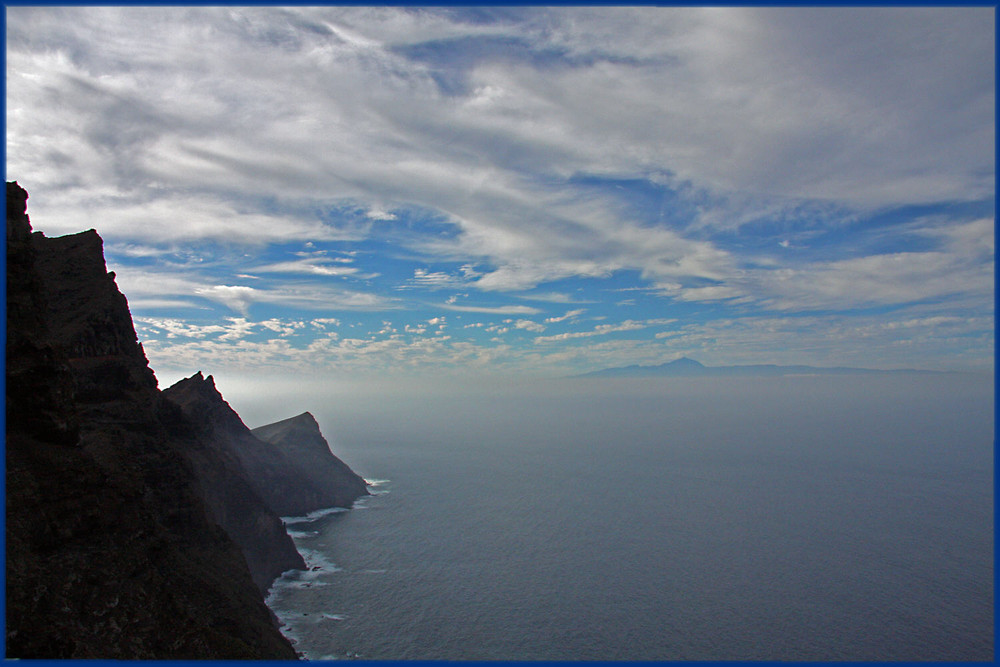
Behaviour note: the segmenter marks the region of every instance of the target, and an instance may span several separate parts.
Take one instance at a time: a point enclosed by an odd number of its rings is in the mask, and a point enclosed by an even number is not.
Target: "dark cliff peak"
[[[296,416],[258,427],[251,430],[254,435],[264,441],[274,443],[281,440],[292,439],[297,439],[302,442],[296,444],[312,444],[328,451],[328,445],[321,432],[318,422],[310,412],[306,411]]]
[[[187,417],[201,425],[205,436],[210,438],[218,450],[238,460],[257,494],[276,513],[282,516],[299,516],[315,510],[335,506],[349,506],[354,499],[367,493],[362,480],[360,488],[352,473],[347,475],[336,472],[343,463],[333,457],[314,420],[294,418],[285,422],[274,436],[291,442],[290,446],[276,446],[270,437],[264,437],[248,428],[208,379],[197,374],[178,383],[162,392],[165,397],[179,406]]]
[[[216,386],[212,375],[205,376],[201,370],[189,377],[181,379],[173,385],[168,390],[177,397],[184,396],[198,396],[203,398],[216,399],[222,400],[222,396]]]
[[[190,377],[181,380],[163,391],[163,395],[169,400],[179,406],[197,421],[210,422],[209,428],[220,428],[240,433],[250,431],[236,412],[224,398],[216,386],[212,375],[204,375],[201,370]]]
[[[8,182],[6,191],[7,223],[7,236],[8,244],[13,241],[21,243],[27,242],[31,235],[31,226],[27,212],[27,205],[28,193],[15,182]]]
[[[193,384],[197,384],[208,383],[214,386],[214,379],[212,375],[205,376],[201,370],[200,370],[188,378],[185,378],[175,384],[180,384],[184,382],[190,382]]]
[[[38,268],[38,253],[32,241],[32,232],[27,210],[28,193],[15,182],[7,182],[7,240],[6,255],[7,269],[6,300],[6,422],[8,441],[14,432],[30,433],[46,441],[69,445],[78,445],[79,427],[75,398],[76,384],[65,356],[52,343],[47,319],[48,299]]]
[[[17,217],[25,214],[27,207],[27,200],[29,196],[26,190],[19,185],[16,181],[11,182],[7,182],[6,190],[7,210],[8,217]]]
[[[306,411],[296,416],[253,429],[252,431],[262,430],[271,431],[275,431],[289,429],[304,429],[320,433],[320,428],[318,422],[314,416],[310,412]]]
[[[311,413],[305,412],[294,417],[256,428],[251,431],[256,438],[270,445],[279,453],[288,459],[297,470],[297,475],[321,491],[322,502],[313,509],[332,506],[349,506],[357,498],[368,494],[366,482],[345,463],[334,455],[317,422]]]
[[[107,399],[126,400],[126,393],[155,391],[157,382],[138,340],[126,298],[117,287],[113,274],[108,274],[103,249],[103,240],[94,229],[80,233],[50,238],[39,232],[31,233],[30,244],[34,252],[34,267],[41,283],[39,288],[46,303],[46,318],[51,343],[62,349],[77,373],[76,393],[84,402],[93,403]],[[127,410],[122,402],[122,417],[131,419],[139,416]]]
[[[34,232],[35,237],[44,239],[58,245],[63,250],[74,250],[85,253],[80,259],[91,260],[86,267],[93,272],[100,267],[103,274],[105,268],[104,257],[104,240],[96,229],[88,229],[81,232],[59,236],[45,236],[45,232]],[[96,252],[100,252],[100,257],[97,256]]]

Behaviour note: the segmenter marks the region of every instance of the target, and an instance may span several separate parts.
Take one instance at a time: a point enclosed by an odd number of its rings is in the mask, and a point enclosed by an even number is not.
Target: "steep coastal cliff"
[[[27,193],[15,183],[7,183],[7,247],[8,275],[6,433],[6,658],[201,659],[295,659],[295,651],[277,629],[261,593],[282,570],[305,566],[278,518],[261,497],[239,457],[214,441],[215,423],[200,422],[161,394],[135,333],[127,303],[104,264],[102,241],[94,230],[52,240],[32,231],[26,211]]]
[[[292,464],[299,478],[307,480],[313,490],[313,509],[335,506],[347,506],[360,496],[368,495],[366,482],[331,452],[329,446],[312,414],[306,412],[298,416],[253,429],[251,433],[274,449],[283,453]]]
[[[303,433],[303,441],[290,436],[272,443],[256,436],[268,426],[252,432],[216,389],[212,376],[205,377],[200,373],[180,381],[163,392],[164,396],[179,405],[188,417],[204,427],[211,442],[223,455],[236,457],[242,465],[251,485],[269,507],[280,516],[302,515],[318,509],[335,506],[348,507],[355,499],[368,493],[365,482],[332,454],[318,430]]]

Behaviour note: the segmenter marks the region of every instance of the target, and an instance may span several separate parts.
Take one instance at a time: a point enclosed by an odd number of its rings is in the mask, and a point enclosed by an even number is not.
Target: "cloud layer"
[[[271,319],[406,310],[411,328],[442,313],[521,317],[508,327],[520,336],[545,333],[549,346],[614,338],[638,360],[670,358],[678,350],[661,345],[657,354],[641,352],[630,323],[669,319],[700,325],[751,318],[872,316],[931,307],[965,322],[992,314],[994,151],[994,11],[990,8],[402,8],[12,7],[7,10],[7,170],[31,193],[30,212],[37,227],[52,235],[97,227],[133,306],[153,315],[226,326],[224,317]],[[496,359],[507,343],[467,340],[478,352],[458,350],[438,337],[424,343],[444,358]],[[587,327],[543,332],[541,327],[583,325],[581,313],[550,306],[589,301]],[[585,366],[607,362],[597,346],[589,356],[564,348],[566,362]],[[520,364],[535,364],[535,354],[557,354],[525,340]],[[941,347],[934,364],[952,364]]]

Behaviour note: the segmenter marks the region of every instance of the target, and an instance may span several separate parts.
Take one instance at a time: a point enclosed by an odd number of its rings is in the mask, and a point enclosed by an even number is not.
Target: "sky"
[[[560,376],[631,364],[661,364],[686,355],[710,366],[760,363],[988,371],[994,364],[995,8],[359,7],[6,7],[6,176],[28,189],[31,224],[49,237],[97,228],[153,369],[164,384],[197,371],[287,377],[421,377],[476,374]]]

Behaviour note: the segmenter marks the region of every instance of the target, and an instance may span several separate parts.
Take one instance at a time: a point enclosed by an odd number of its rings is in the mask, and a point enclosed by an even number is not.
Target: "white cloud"
[[[944,252],[901,252],[817,263],[796,269],[781,269],[753,274],[752,279],[759,282],[761,294],[770,295],[761,300],[763,304],[776,309],[789,310],[840,308],[897,304],[962,296],[982,297],[984,304],[992,295],[993,262],[969,262],[958,256]]]
[[[995,189],[995,12],[990,8],[684,8],[662,7],[525,8],[494,21],[466,21],[461,10],[346,7],[21,7],[7,10],[7,168],[31,193],[32,222],[51,236],[98,226],[122,287],[139,309],[223,304],[248,319],[256,304],[323,310],[390,308],[402,303],[367,292],[335,289],[317,280],[335,275],[366,279],[346,260],[309,253],[281,263],[263,250],[271,244],[365,241],[390,232],[414,272],[406,287],[521,292],[562,279],[637,276],[654,297],[795,312],[948,300],[988,311],[993,299],[993,220],[919,220],[904,231],[922,243],[867,250],[852,243],[867,213],[902,206],[991,200]],[[604,179],[633,179],[664,188],[658,216],[606,189],[583,185]],[[449,297],[448,311],[533,316],[543,312],[523,305],[461,306]],[[751,257],[742,241],[759,229],[781,230],[761,240],[761,257]],[[577,293],[513,294],[515,298],[573,304]],[[823,251],[821,231],[835,226],[852,239]],[[497,58],[487,50],[491,37],[522,45]],[[287,357],[295,353],[279,340],[258,352]],[[639,353],[634,341],[600,354]],[[230,255],[199,253],[207,245],[226,246]],[[462,59],[447,51],[458,43],[471,45]],[[456,262],[458,272],[439,270],[441,261]]]
[[[542,293],[521,294],[518,298],[535,301],[540,301],[554,303],[570,304],[581,303],[592,303],[595,301],[585,300],[565,293],[555,292],[546,292]]]
[[[343,266],[345,262],[343,258],[336,258],[328,259],[320,257],[307,257],[299,260],[280,262],[257,267],[250,270],[259,273],[293,273],[324,276],[347,276],[357,274],[359,269],[349,266]]]
[[[414,275],[410,282],[426,287],[437,288],[453,288],[462,285],[464,281],[452,275],[442,272],[434,272],[424,268],[418,268],[414,270]]]
[[[567,311],[564,315],[551,317],[545,319],[545,323],[556,323],[575,318],[584,313],[587,309],[578,309]]]
[[[188,275],[182,275],[174,271],[136,269],[138,268],[120,268],[116,277],[120,289],[140,303],[144,300],[189,296],[203,298],[221,304],[246,316],[254,303],[263,303],[312,310],[374,310],[398,307],[397,303],[379,295],[320,284],[285,282],[271,282],[265,287],[255,287],[240,285],[213,284],[211,278],[192,272]]]
[[[685,301],[713,301],[731,299],[745,295],[742,291],[735,287],[727,285],[715,285],[711,286],[681,289],[678,298]]]
[[[531,315],[543,312],[537,308],[521,305],[511,305],[491,307],[489,306],[460,306],[452,304],[440,304],[440,307],[449,310],[461,312],[489,313],[494,314],[510,314]]]
[[[261,290],[246,286],[215,285],[210,287],[203,287],[194,289],[196,294],[221,303],[232,309],[247,315],[249,305],[261,299]]]
[[[178,299],[137,298],[127,300],[131,311],[135,312],[141,310],[166,309],[189,308],[198,309],[203,307],[189,301]]]
[[[655,319],[642,321],[627,320],[619,324],[606,324],[598,325],[592,330],[588,331],[564,333],[547,336],[539,336],[534,339],[534,343],[546,343],[559,342],[572,339],[606,335],[613,333],[643,329],[651,326],[670,323],[676,321],[673,319]]]
[[[196,325],[175,319],[138,317],[137,328],[154,368],[187,369],[205,367],[222,370],[299,369],[303,372],[377,372],[464,366],[503,372],[518,369],[561,374],[636,363],[661,363],[684,354],[711,365],[750,363],[806,363],[816,365],[851,365],[886,368],[934,367],[926,361],[950,349],[952,368],[984,368],[991,357],[992,316],[957,317],[938,307],[910,306],[891,316],[850,317],[838,315],[726,317],[706,322],[680,322],[660,319],[603,325],[576,337],[574,346],[546,345],[515,347],[495,341],[485,344],[445,336],[421,337],[408,340],[391,333],[386,337],[340,338],[334,335],[320,339],[295,338],[304,323],[298,320],[270,319],[258,323],[234,316],[214,323]],[[657,333],[652,339],[621,339],[604,335],[619,327],[626,331],[669,323],[678,328]],[[493,325],[488,329],[500,335],[511,331],[507,325]],[[913,363],[914,353],[925,363]]]
[[[389,221],[397,219],[396,215],[390,212],[385,211],[379,208],[372,208],[366,213],[367,217],[374,220]]]
[[[714,193],[716,207],[750,192],[791,205],[806,199],[869,207],[990,197],[993,189],[993,16],[989,8],[550,8],[522,12],[519,21],[473,24],[450,12],[355,8],[11,8],[8,14],[8,171],[48,193],[35,209],[53,231],[76,231],[100,216],[102,232],[116,239],[157,240],[212,238],[257,242],[280,239],[361,238],[364,227],[334,227],[311,216],[264,213],[249,201],[261,195],[293,200],[361,201],[368,220],[388,220],[395,202],[439,211],[461,229],[457,237],[423,245],[441,252],[487,258],[495,268],[474,282],[480,289],[517,290],[568,276],[606,276],[619,269],[637,269],[653,279],[727,274],[728,257],[706,241],[689,240],[673,231],[635,226],[609,200],[591,201],[564,179],[584,173],[664,178],[676,186]],[[538,54],[565,49],[573,66],[539,69],[526,60],[453,62],[454,76],[466,83],[453,96],[441,91],[430,67],[399,49],[424,35],[513,37]],[[424,285],[443,277],[427,272]]]
[[[134,317],[138,328],[149,329],[165,333],[169,338],[180,336],[191,338],[204,338],[212,334],[223,333],[229,330],[226,326],[218,325],[194,325],[178,319],[168,318]]]
[[[286,321],[275,318],[259,322],[258,325],[264,328],[278,333],[282,336],[288,336],[305,327],[305,323],[300,321]]]
[[[543,332],[546,328],[544,325],[530,320],[520,319],[513,323],[515,329],[521,329],[534,332]]]

